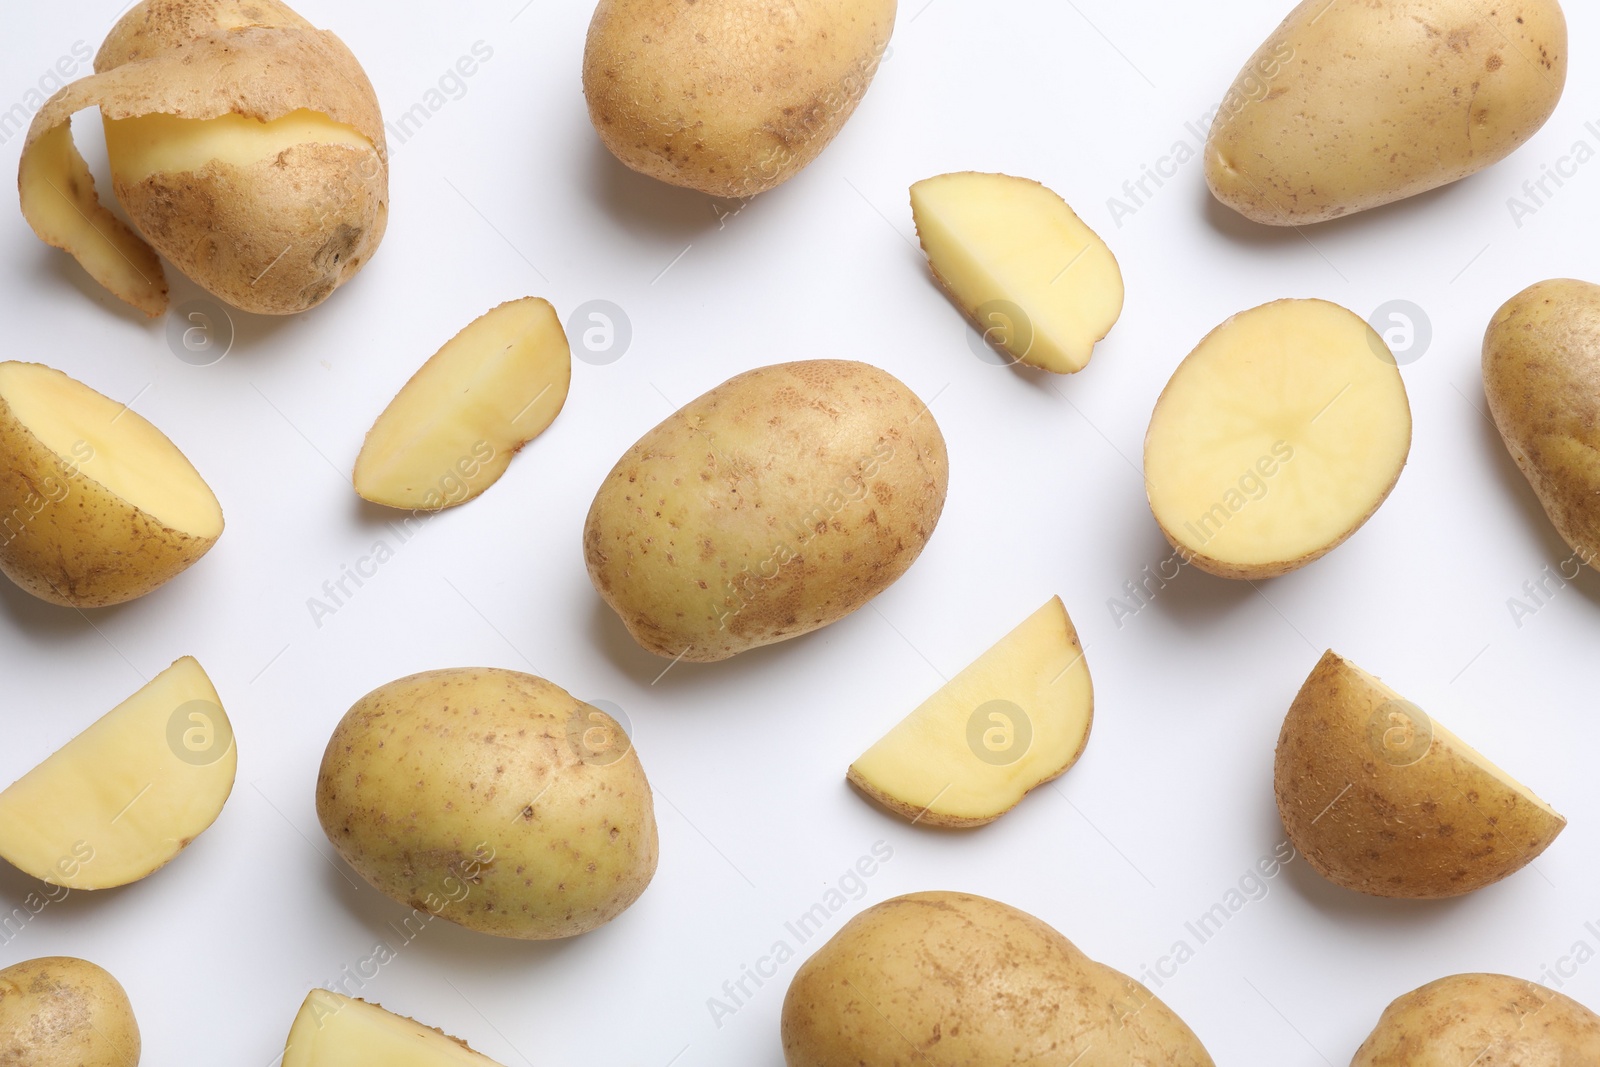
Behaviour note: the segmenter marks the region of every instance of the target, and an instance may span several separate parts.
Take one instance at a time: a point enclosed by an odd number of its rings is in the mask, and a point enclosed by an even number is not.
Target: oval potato
[[[0,1063],[9,1067],[136,1067],[141,1057],[140,1032],[125,990],[112,975],[90,961],[67,957],[45,957],[17,964],[0,971]]]
[[[1532,982],[1499,974],[1460,974],[1438,980],[1397,998],[1383,1013],[1375,1029],[1355,1055],[1350,1067],[1563,1067],[1600,1063],[1600,1017],[1571,998]]]

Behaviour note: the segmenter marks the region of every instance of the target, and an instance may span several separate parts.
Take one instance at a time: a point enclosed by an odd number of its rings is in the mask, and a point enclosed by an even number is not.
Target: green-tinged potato
[[[149,594],[198,561],[218,541],[224,526],[221,508],[209,487],[177,447],[139,414],[57,370],[36,364],[0,362],[0,571],[32,595],[58,605],[87,609],[118,604]]]
[[[47,957],[19,963],[0,971],[0,1067],[137,1067],[141,1054],[140,1036],[133,1009],[123,988],[112,975],[93,963],[70,957]]]
[[[900,896],[857,915],[799,969],[790,986],[782,1011],[782,1038],[787,1067],[924,1067],[929,1064],[992,1067],[1037,1064],[1086,1067],[1212,1067],[1213,1061],[1197,1037],[1175,1013],[1139,982],[1088,958],[1056,930],[1027,913],[986,898],[948,891]]]
[[[902,576],[925,547],[942,512],[949,479],[945,442],[930,411],[904,384],[882,370],[861,363],[823,360],[770,366],[741,374],[685,406],[634,444],[610,472],[592,504],[583,537],[590,580],[642,647],[662,657],[708,663],[816,630],[860,608]]]
[[[1558,0],[1512,0],[1488,4],[1479,0],[1304,0],[1263,44],[1240,73],[1217,113],[1206,149],[1206,178],[1218,200],[1254,221],[1279,227],[1316,223],[1383,205],[1457,181],[1505,158],[1532,137],[1552,115],[1564,89],[1568,63],[1566,22]]]
[[[748,197],[780,185],[814,160],[839,132],[867,90],[886,51],[896,17],[896,0],[621,0],[599,0],[589,31],[582,72],[591,119],[603,142],[625,165],[654,178],[721,197]]]
[[[1285,719],[1276,751],[1274,792],[1289,839],[1317,872],[1342,887],[1376,896],[1415,899],[1459,897],[1512,875],[1541,854],[1565,828],[1566,820],[1532,792],[1379,679],[1330,651],[1319,661],[1297,695]]]
[[[33,121],[18,171],[23,214],[41,239],[74,255],[93,277],[125,302],[154,317],[165,311],[169,294],[158,252],[210,293],[248,313],[291,315],[319,304],[370,260],[385,232],[388,208],[388,165],[384,126],[375,93],[357,59],[334,34],[318,30],[277,0],[141,0],[119,20],[96,57],[95,74],[66,86],[45,104]],[[71,116],[97,106],[104,122],[113,191],[132,223],[131,229],[99,203],[91,174],[71,139]]]
[[[1482,353],[1485,389],[1490,411],[1510,453],[1528,479],[1554,525],[1576,554],[1566,578],[1577,577],[1576,562],[1600,568],[1600,286],[1576,280],[1554,280],[1538,283],[1513,298],[1498,311],[1487,332]]]
[[[1600,1063],[1600,1017],[1578,1002],[1533,982],[1501,974],[1459,974],[1430,983],[1395,1000],[1383,1013],[1375,1029],[1357,1052],[1350,1067],[1575,1067]]]
[[[658,841],[650,787],[627,735],[613,719],[543,679],[503,669],[457,669],[426,672],[392,682],[365,696],[344,716],[327,746],[317,784],[317,810],[322,826],[337,850],[370,884],[399,902],[481,932],[529,941],[562,938],[593,930],[619,915],[641,895],[657,869]]]

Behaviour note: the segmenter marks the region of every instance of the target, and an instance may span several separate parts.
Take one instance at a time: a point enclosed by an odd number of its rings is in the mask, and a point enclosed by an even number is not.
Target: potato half
[[[364,697],[342,718],[327,746],[317,782],[316,806],[322,826],[337,851],[373,886],[397,901],[480,932],[527,940],[561,939],[590,931],[616,918],[642,895],[657,869],[658,843],[651,788],[628,737],[610,717],[539,677],[494,668],[431,671],[391,682]]]
[[[718,0],[695,4],[676,0],[599,0],[589,29],[583,63],[583,84],[591,119],[605,146],[628,167],[655,178],[720,197],[749,197],[778,186],[812,162],[840,131],[868,89],[885,54],[895,21],[897,0]]]
[[[109,973],[91,962],[68,957],[46,957],[23,962],[0,970],[0,1065],[7,1067],[136,1067],[141,1057],[141,1038],[133,1010],[123,986]]]
[[[39,880],[73,889],[100,890],[130,884],[161,869],[215,822],[232,791],[238,762],[232,727],[209,677],[193,657],[176,662],[0,794],[0,857]]]
[[[377,1005],[316,988],[305,998],[288,1037],[280,1067],[501,1067],[495,1062],[472,1050],[465,1042],[413,1020],[390,1012]]]
[[[1564,828],[1567,821],[1526,788],[1375,677],[1330,651],[1323,656],[1297,695],[1285,719],[1277,747],[1274,778],[1278,808],[1290,839],[1314,869],[1338,885],[1375,896],[1426,899],[1461,896],[1510,876],[1541,854]]]
[[[895,898],[858,914],[798,969],[782,1008],[781,1034],[787,1067],[911,1067],[930,1064],[987,1067],[1032,1064],[1072,1067],[1210,1067],[1214,1062],[1184,1021],[1139,982],[1089,958],[1061,934],[1036,917],[993,900],[961,893],[927,892]]]
[[[1166,538],[1194,566],[1222,577],[1255,580],[1281,575],[1313,562],[1349,539],[1376,511],[1395,486],[1409,454],[1412,423],[1406,391],[1392,354],[1371,326],[1350,311],[1322,300],[1283,300],[1239,314],[1213,331],[1177,369],[1157,402],[1145,443],[1145,472],[1150,506]]]
[[[1353,1059],[1350,1067],[1567,1067],[1600,1063],[1600,1016],[1565,995],[1526,980],[1497,974],[1458,974],[1425,985],[1396,999],[1383,1013],[1377,1025]]]
[[[23,213],[41,239],[74,255],[96,280],[124,301],[153,317],[166,311],[167,287],[157,251],[206,290],[239,309],[260,314],[294,314],[319,304],[365,264],[380,243],[388,216],[387,144],[376,95],[358,62],[338,38],[307,23],[278,0],[142,0],[117,23],[96,59],[96,74],[64,87],[36,114],[20,161],[19,186]],[[114,192],[134,225],[132,231],[99,203],[92,176],[72,141],[70,118],[81,109],[98,106],[104,121]]]
[[[514,454],[549,427],[565,405],[571,380],[571,351],[562,325],[552,306],[543,299],[528,298],[503,304],[474,321],[422,366],[380,416],[368,434],[354,470],[353,481],[358,494],[368,501],[397,508],[434,511],[468,502],[491,487],[508,468]]]
[[[194,564],[215,544],[224,529],[222,510],[210,488],[175,445],[140,415],[59,371],[37,364],[0,362],[0,571],[32,595],[59,605],[88,608],[119,604],[148,594]]]
[[[1031,790],[1066,773],[1087,747],[1093,716],[1093,687],[1078,636],[1059,596],[1053,598],[934,694],[852,764],[846,777],[869,797],[915,823],[945,827],[983,826],[1007,813]]]

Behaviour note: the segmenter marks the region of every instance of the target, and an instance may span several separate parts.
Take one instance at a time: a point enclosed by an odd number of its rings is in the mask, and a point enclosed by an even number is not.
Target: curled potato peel
[[[382,119],[373,89],[351,52],[333,34],[315,29],[282,5],[211,0],[148,0],[126,15],[96,57],[97,73],[61,89],[33,119],[18,171],[23,213],[43,241],[70,252],[107,290],[152,317],[166,311],[168,290],[157,251],[209,291],[244,311],[288,315],[316,305],[363,266],[382,238],[387,216],[387,154]],[[100,203],[92,176],[70,135],[71,115],[98,106],[106,124],[114,191],[134,224],[131,229]]]

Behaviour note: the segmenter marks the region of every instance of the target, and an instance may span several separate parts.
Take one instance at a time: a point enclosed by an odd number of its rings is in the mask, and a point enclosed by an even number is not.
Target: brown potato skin
[[[641,646],[665,658],[709,663],[819,629],[861,608],[905,573],[931,538],[945,503],[949,467],[945,441],[932,415],[911,390],[885,371],[861,363],[825,360],[773,365],[739,375],[682,408],[630,448],[601,485],[586,521],[583,544],[591,582]]]
[[[1500,974],[1459,974],[1430,983],[1395,1000],[1383,1013],[1375,1029],[1356,1053],[1350,1067],[1524,1067],[1587,1067],[1600,1062],[1600,1017],[1569,997],[1534,983]]]
[[[1600,285],[1569,279],[1540,282],[1514,297],[1497,312],[1487,331],[1482,352],[1485,391],[1491,415],[1512,457],[1529,481],[1555,527],[1584,564],[1600,569]]]
[[[749,197],[778,186],[812,162],[840,131],[867,90],[888,45],[896,17],[896,0],[604,0],[599,1],[588,33],[582,78],[591,119],[605,146],[628,167],[668,183],[721,197]]]
[[[1485,769],[1453,757],[1454,744],[1436,729],[1425,757],[1404,767],[1388,760],[1368,742],[1368,728],[1391,698],[1365,681],[1346,660],[1330,651],[1324,654],[1297,695],[1285,719],[1276,750],[1274,784],[1278,807],[1290,840],[1318,873],[1342,887],[1375,896],[1411,899],[1435,899],[1464,895],[1512,875],[1543,852],[1566,825],[1564,818],[1542,811],[1494,779]]]
[[[0,1067],[136,1067],[141,1057],[140,1033],[126,992],[113,976],[91,962],[69,957],[46,957],[20,963],[0,971]]]
[[[1224,99],[1207,141],[1205,164],[1208,184],[1219,201],[1255,222],[1281,227],[1314,224],[1387,204],[1460,180],[1505,158],[1532,137],[1554,113],[1565,83],[1568,58],[1567,24],[1558,0],[1514,0],[1489,5],[1473,0],[1376,0],[1330,5],[1328,0],[1303,0],[1251,58]]]
[[[799,968],[787,992],[782,1013],[782,1040],[787,1067],[925,1067],[929,1064],[996,1067],[1033,1063],[1080,1067],[1212,1067],[1213,1062],[1196,1036],[1175,1013],[1138,982],[1088,958],[1056,930],[1027,913],[983,897],[951,892],[928,892],[899,897],[873,907],[855,917]]]

